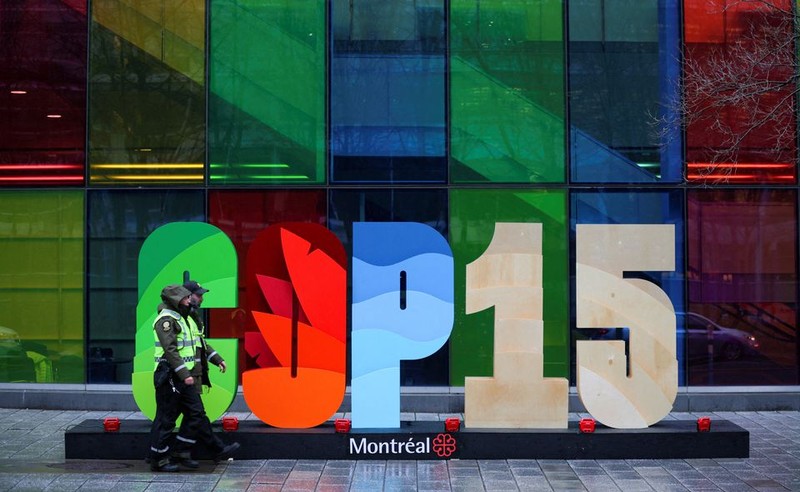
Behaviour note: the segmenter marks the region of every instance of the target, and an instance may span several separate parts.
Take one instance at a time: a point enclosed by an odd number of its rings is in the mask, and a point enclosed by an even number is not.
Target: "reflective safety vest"
[[[164,357],[164,350],[158,337],[156,330],[160,329],[159,322],[165,315],[171,317],[176,321],[180,328],[180,333],[175,333],[177,351],[183,361],[182,365],[174,369],[175,373],[184,367],[191,371],[195,363],[200,361],[195,358],[196,349],[201,343],[199,337],[190,327],[184,318],[178,313],[169,309],[163,309],[159,314],[154,325],[155,353],[155,365],[162,361],[167,361]]]

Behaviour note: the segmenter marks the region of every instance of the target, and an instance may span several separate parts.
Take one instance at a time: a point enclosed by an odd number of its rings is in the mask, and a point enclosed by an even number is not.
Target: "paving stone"
[[[296,480],[288,479],[283,485],[282,490],[288,491],[289,490],[305,491],[314,490],[317,485],[317,480]],[[242,490],[241,486],[238,490]]]
[[[315,490],[317,492],[348,492],[350,489],[349,485],[325,485],[319,484]],[[387,487],[383,490],[392,490]]]
[[[512,480],[487,480],[485,478],[483,482],[486,490],[497,491],[515,491],[520,490],[518,485],[516,481]]]
[[[555,491],[585,491],[587,490],[583,483],[579,481],[575,480],[551,480],[550,484]]]
[[[145,490],[149,486],[149,482],[127,481],[120,481],[115,483],[113,487],[108,490],[115,492],[141,492]]]
[[[273,484],[281,484],[285,481],[288,476],[289,472],[285,472],[275,473],[265,472],[260,472],[253,476],[252,482],[256,483]]]
[[[251,484],[246,490],[246,492],[281,492],[281,486],[272,484]],[[342,490],[338,489],[324,489],[318,488],[317,491],[334,492],[345,492],[347,489]]]
[[[476,477],[480,478],[481,474],[480,470],[476,468],[452,468],[448,470],[451,480],[455,478],[472,478]]]
[[[642,479],[614,479],[614,481],[619,488],[626,492],[653,491],[652,487],[646,481]]]
[[[614,481],[614,480],[609,477],[594,477],[590,479],[581,479],[581,481],[586,490],[592,492],[596,491],[601,492],[609,491],[609,492],[621,490]]]
[[[450,481],[451,488],[458,488],[476,490],[482,490],[484,481],[479,477],[459,477],[457,478],[451,478]]]
[[[690,490],[680,484],[672,483],[661,484],[659,483],[653,483],[649,485],[651,485],[654,491],[659,492],[685,492]]]
[[[417,482],[417,491],[443,491],[450,490],[450,486],[449,481],[421,481],[423,480]],[[376,488],[372,490],[377,490]]]

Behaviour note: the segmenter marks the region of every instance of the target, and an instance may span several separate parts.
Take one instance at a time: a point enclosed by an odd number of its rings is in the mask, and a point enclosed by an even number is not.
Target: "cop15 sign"
[[[494,309],[494,366],[492,376],[465,378],[465,426],[476,428],[567,428],[568,380],[544,375],[543,264],[541,223],[496,223],[492,241],[481,255],[466,265],[465,306],[455,305],[453,252],[443,235],[421,223],[365,222],[353,224],[351,284],[351,337],[347,337],[347,258],[340,240],[326,228],[312,223],[280,223],[265,228],[250,245],[245,260],[248,309],[259,331],[245,333],[245,350],[257,354],[259,345],[267,347],[274,358],[270,365],[242,372],[242,393],[251,411],[269,426],[307,429],[324,423],[339,409],[345,393],[347,352],[351,355],[351,407],[353,428],[396,428],[400,426],[400,361],[426,358],[444,345],[452,332],[456,308],[468,314]],[[667,295],[654,283],[622,276],[625,271],[673,271],[675,262],[673,225],[578,225],[576,232],[576,320],[578,328],[628,327],[630,336],[628,355],[623,341],[577,341],[576,350],[577,391],[588,412],[605,425],[617,428],[644,428],[664,418],[671,411],[677,388],[675,312]],[[204,308],[237,307],[238,256],[229,238],[212,224],[179,222],[164,225],[151,234],[140,249],[139,262],[136,349],[133,378],[133,395],[142,412],[151,418],[156,414],[152,382],[154,344],[152,331],[162,287],[181,280],[185,270],[209,289]],[[212,390],[203,396],[209,418],[216,419],[226,411],[237,392],[237,339],[209,339],[232,369],[223,374],[211,370]]]

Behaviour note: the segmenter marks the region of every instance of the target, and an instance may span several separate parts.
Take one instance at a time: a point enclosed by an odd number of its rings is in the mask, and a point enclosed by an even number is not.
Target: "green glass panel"
[[[91,185],[140,184],[202,184],[204,180],[205,122],[205,0],[146,0],[135,2],[120,0],[97,0],[92,2],[89,116],[89,179]]]
[[[491,376],[493,371],[494,308],[466,316],[466,265],[482,256],[492,239],[496,222],[542,223],[542,232],[544,319],[544,377],[567,377],[569,370],[569,346],[568,289],[569,283],[566,196],[564,191],[464,190],[452,190],[450,201],[450,243],[455,257],[455,277],[456,311],[455,324],[450,340],[450,385],[463,386],[465,376]]]
[[[84,383],[84,263],[84,195],[82,191],[58,192],[20,192],[0,193],[0,316],[0,382]]]
[[[138,283],[141,277],[138,273],[137,259],[147,237],[155,230],[167,223],[178,222],[204,222],[204,193],[200,190],[173,189],[169,190],[145,190],[111,189],[90,191],[87,196],[87,248],[87,349],[88,361],[87,382],[91,384],[130,383],[135,352],[135,330],[120,330],[118,324],[107,321],[119,317],[119,313],[135,313],[138,300]],[[163,254],[180,247],[172,243],[161,244]]]
[[[154,367],[154,343],[153,326],[158,316],[156,307],[160,302],[160,294],[165,285],[181,283],[187,273],[190,279],[202,280],[201,284],[210,291],[204,297],[203,308],[226,307],[237,307],[237,274],[238,260],[235,248],[229,237],[215,226],[197,222],[173,222],[159,228],[149,235],[140,250],[138,265],[138,287],[139,299],[136,310],[136,350],[132,378],[133,395],[140,410],[149,418],[155,418],[156,405],[152,382]],[[230,371],[223,374],[214,369],[210,370],[212,384],[216,391],[203,396],[209,419],[215,420],[225,412],[236,394],[237,382],[238,339],[215,339],[212,345],[222,358],[231,364]]]
[[[209,132],[210,181],[214,184],[252,184],[321,183],[325,181],[326,103],[326,2],[322,0],[303,0],[264,2],[254,1],[214,0],[211,5],[211,34]]]
[[[450,169],[452,182],[565,182],[565,119],[563,8],[561,0],[500,0],[492,1],[470,0],[453,0],[450,5]]]

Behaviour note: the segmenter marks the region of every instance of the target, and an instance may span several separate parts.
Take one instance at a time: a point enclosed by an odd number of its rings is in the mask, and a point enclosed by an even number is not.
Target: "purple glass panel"
[[[795,190],[747,190],[713,191],[689,191],[688,198],[688,268],[687,272],[689,293],[685,324],[685,333],[688,361],[688,384],[695,386],[718,385],[793,385],[798,383],[797,338],[797,194]]]

